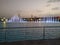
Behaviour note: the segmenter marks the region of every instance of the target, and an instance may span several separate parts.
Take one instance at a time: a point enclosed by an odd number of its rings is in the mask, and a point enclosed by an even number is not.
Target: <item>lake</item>
[[[33,40],[46,39],[51,39],[60,38],[60,23],[47,23],[43,22],[45,23],[41,22],[27,22],[25,23],[0,23],[0,42],[9,42],[18,41],[29,40]]]

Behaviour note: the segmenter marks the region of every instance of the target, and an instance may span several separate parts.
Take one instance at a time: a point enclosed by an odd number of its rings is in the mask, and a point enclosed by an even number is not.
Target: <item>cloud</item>
[[[46,7],[52,6],[51,5],[51,4],[47,4]]]
[[[59,7],[56,7],[52,8],[52,10],[60,10],[60,8]]]
[[[60,2],[60,0],[48,0],[48,2]]]
[[[42,10],[36,10],[36,12],[42,12]]]

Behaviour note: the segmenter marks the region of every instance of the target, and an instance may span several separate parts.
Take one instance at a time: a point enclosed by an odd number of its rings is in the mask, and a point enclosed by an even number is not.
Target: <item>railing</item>
[[[38,27],[12,27],[0,28],[0,42],[4,42],[17,41],[29,40],[33,40],[46,39],[51,39],[60,38],[60,26],[42,26]]]

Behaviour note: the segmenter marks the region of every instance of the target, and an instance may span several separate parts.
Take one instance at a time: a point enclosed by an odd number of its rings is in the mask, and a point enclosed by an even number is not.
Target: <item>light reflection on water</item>
[[[6,25],[6,22],[3,22],[3,26],[5,29]]]

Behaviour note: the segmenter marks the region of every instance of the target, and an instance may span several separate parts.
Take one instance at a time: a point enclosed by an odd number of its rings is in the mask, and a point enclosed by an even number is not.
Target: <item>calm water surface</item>
[[[6,42],[17,41],[28,40],[32,40],[43,39],[43,29],[44,29],[43,26],[60,26],[60,23],[39,23],[29,22],[27,23],[5,23],[7,24],[3,23],[0,23],[0,42],[8,41]],[[60,28],[58,27],[54,27],[52,28],[45,28],[45,34],[44,35],[45,35],[44,39],[50,39],[59,38],[60,36]],[[16,28],[18,27],[23,27],[21,28]],[[35,27],[35,28],[31,28],[33,27]],[[26,28],[27,26],[28,28]],[[9,28],[6,28],[7,27]],[[11,27],[13,28],[10,28]],[[38,28],[36,28],[36,27],[37,27]],[[30,27],[30,28],[29,28],[29,27]]]

